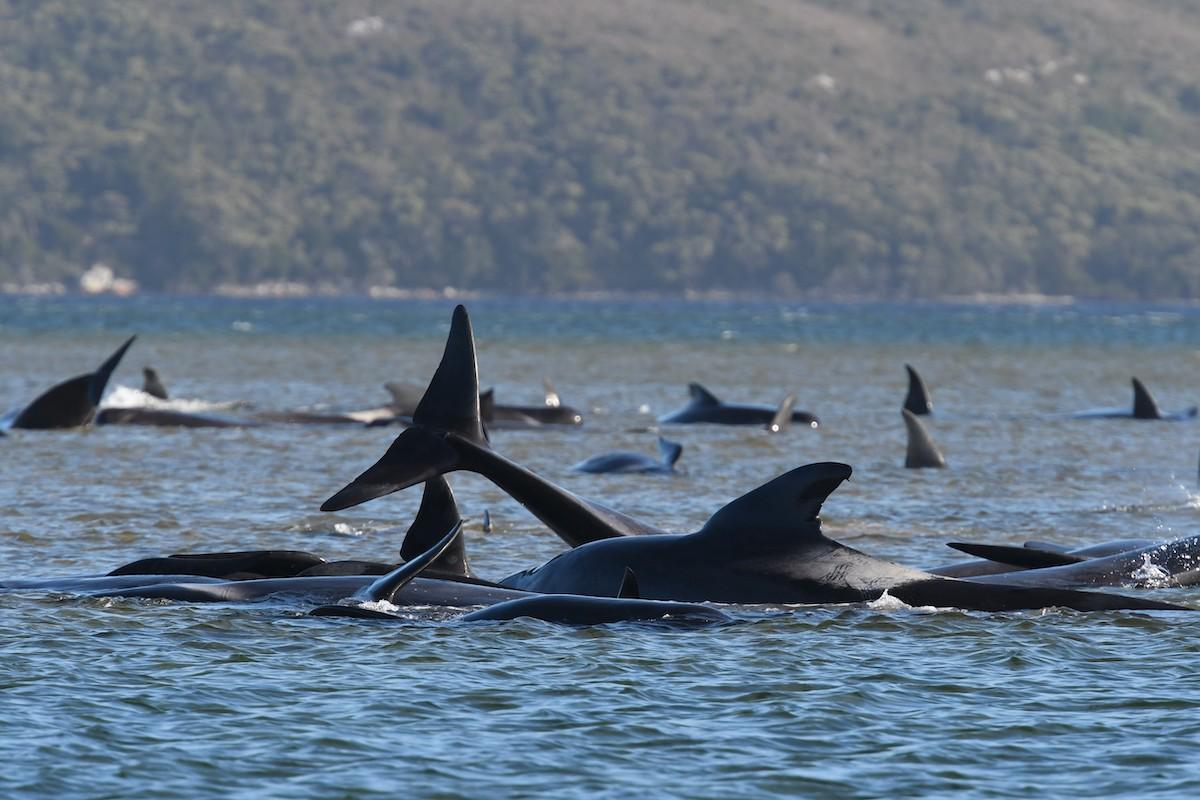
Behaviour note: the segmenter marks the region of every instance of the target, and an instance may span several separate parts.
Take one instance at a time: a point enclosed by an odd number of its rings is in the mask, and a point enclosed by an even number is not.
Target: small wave
[[[1146,588],[1163,588],[1171,585],[1171,575],[1165,570],[1152,562],[1149,554],[1143,554],[1143,564],[1131,573],[1132,578]]]
[[[173,399],[163,400],[146,393],[140,389],[119,384],[105,399],[102,408],[148,408],[169,410],[190,413],[210,411],[230,410],[245,406],[244,401],[211,401],[195,399]]]
[[[933,606],[912,606],[893,596],[886,589],[880,597],[867,603],[866,607],[874,611],[915,611],[929,613],[935,613],[944,610]]]

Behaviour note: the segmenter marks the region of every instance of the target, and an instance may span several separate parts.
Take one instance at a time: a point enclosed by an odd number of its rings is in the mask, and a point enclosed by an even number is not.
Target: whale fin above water
[[[635,572],[631,568],[626,567],[624,573],[619,589],[616,595],[617,598],[638,599],[641,597]]]
[[[455,307],[443,356],[429,385],[413,413],[414,424],[458,434],[474,442],[483,444],[487,442],[482,423],[475,345],[470,321],[465,308],[461,304]]]
[[[352,599],[359,601],[378,602],[382,601],[391,602],[396,593],[439,558],[461,534],[462,524],[461,519],[439,540],[424,552],[410,560],[356,592]]]
[[[945,458],[928,433],[921,421],[908,408],[903,408],[901,412],[907,431],[907,445],[905,463],[905,468],[946,468]]]
[[[80,427],[92,421],[111,375],[136,337],[131,336],[93,372],[73,378],[58,384],[43,393],[22,410],[13,421],[12,427],[28,429],[48,429]]]
[[[1136,419],[1160,419],[1162,415],[1157,403],[1141,381],[1136,377],[1132,377],[1132,383],[1134,398],[1132,416]]]
[[[678,443],[670,441],[659,435],[657,442],[660,455],[663,462],[666,466],[672,469],[680,457],[684,447]]]
[[[903,407],[916,415],[929,415],[932,411],[932,405],[927,386],[917,371],[911,365],[905,364],[905,368],[908,374],[909,384]]]
[[[142,368],[143,378],[143,384],[142,391],[148,395],[163,400],[169,399],[167,391],[156,370],[148,366]]]
[[[766,430],[772,433],[777,433],[782,431],[790,426],[792,419],[792,414],[796,399],[795,393],[789,393],[783,400],[772,418],[766,427]]]
[[[1026,547],[982,544],[976,543],[948,542],[948,546],[961,552],[983,559],[1025,569],[1033,569],[1079,563],[1088,559],[1083,557],[1063,552]]]
[[[852,475],[852,467],[838,462],[822,462],[796,468],[733,500],[714,513],[695,536],[709,540],[726,539],[739,548],[751,547],[757,543],[771,543],[782,539],[792,542],[802,539],[822,537],[819,513],[823,503],[833,491]]]
[[[407,562],[414,560],[436,544],[445,531],[462,521],[452,492],[446,480],[440,474],[425,481],[421,504],[415,518],[407,531],[400,550],[401,557]],[[468,561],[463,536],[458,536],[428,567],[430,571],[466,577],[474,577]]]
[[[704,406],[720,406],[721,402],[718,398],[699,383],[693,382],[688,384],[688,392],[693,404]]]

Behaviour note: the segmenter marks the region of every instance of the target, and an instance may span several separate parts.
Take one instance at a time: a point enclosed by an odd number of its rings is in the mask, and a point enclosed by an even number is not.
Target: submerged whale
[[[136,337],[131,336],[93,372],[78,376],[53,386],[17,413],[12,423],[12,428],[33,429],[54,429],[80,427],[92,422],[111,375]]]
[[[916,415],[907,408],[902,408],[901,413],[906,427],[907,437],[907,443],[905,463],[905,468],[946,468],[946,462],[942,453],[933,441],[922,423]]]
[[[658,422],[665,424],[682,424],[705,423],[732,425],[771,425],[778,412],[778,408],[764,405],[724,403],[699,383],[692,382],[688,386],[690,402],[682,408],[658,418]],[[819,423],[817,417],[805,411],[793,410],[789,420],[816,428]]]
[[[822,536],[817,514],[826,496],[851,475],[851,467],[835,463],[815,464],[793,470],[722,508],[697,534],[656,534],[631,528],[636,521],[576,497],[491,451],[484,442],[479,416],[474,343],[466,310],[460,305],[455,311],[442,360],[414,416],[414,426],[399,435],[382,459],[323,504],[323,511],[346,508],[454,469],[473,469],[489,477],[545,521],[552,519],[560,536],[576,547],[543,565],[505,578],[503,585],[534,592],[611,596],[626,567],[635,571],[644,596],[651,599],[745,603],[815,603],[868,601],[888,592],[906,603],[983,610],[1010,610],[1062,606],[1083,610],[1125,608],[1179,609],[1171,604],[1114,595],[982,584],[936,576],[866,555]]]
[[[1078,418],[1129,418],[1143,420],[1156,420],[1179,421],[1195,418],[1200,410],[1196,405],[1180,411],[1169,413],[1162,412],[1153,397],[1138,378],[1132,377],[1132,384],[1134,397],[1132,409],[1101,409],[1078,412],[1071,416]]]
[[[982,582],[1001,581],[1010,585],[1070,588],[1087,588],[1107,586],[1154,588],[1190,586],[1200,583],[1200,535],[1166,541],[1127,540],[1071,551],[1033,547],[1018,547],[969,543],[950,543],[951,547],[981,557],[986,561],[949,566],[933,570],[937,574],[972,575],[974,580]]]
[[[578,463],[571,468],[576,471],[588,473],[604,473],[667,474],[675,472],[675,465],[682,452],[682,445],[667,440],[661,436],[657,439],[660,456],[656,458],[642,453],[629,451],[614,451],[593,456]]]

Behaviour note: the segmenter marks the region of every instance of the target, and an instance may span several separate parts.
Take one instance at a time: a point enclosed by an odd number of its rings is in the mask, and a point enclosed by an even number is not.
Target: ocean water
[[[991,614],[851,606],[738,610],[735,624],[700,629],[629,623],[576,629],[532,621],[462,624],[452,611],[413,610],[403,625],[309,618],[294,601],[198,605],[23,591],[0,594],[0,795],[7,797],[833,797],[1197,796],[1200,791],[1200,615],[1136,612]],[[587,418],[579,431],[496,431],[495,449],[565,486],[670,530],[693,531],[725,503],[796,465],[829,459],[853,464],[855,475],[824,504],[825,533],[852,546],[922,568],[956,560],[946,541],[1094,543],[1119,538],[1169,538],[1197,533],[1200,424],[1070,419],[1070,411],[1131,404],[1130,376],[1140,376],[1167,411],[1200,403],[1200,310],[1135,306],[1004,306],[530,301],[471,301],[482,378],[502,402],[539,403],[543,375]],[[0,444],[0,579],[100,573],[138,557],[186,551],[290,547],[334,557],[393,558],[420,499],[416,488],[332,515],[317,507],[382,454],[396,430],[282,425],[230,430],[114,427],[62,432],[12,431]],[[129,334],[140,334],[109,388],[130,395],[144,364],[156,367],[173,395],[205,405],[245,400],[262,410],[363,408],[385,402],[384,381],[426,382],[440,356],[452,301],[251,301],[147,297],[125,300],[0,298],[0,410],[18,407],[57,380],[92,369]],[[731,401],[776,403],[791,391],[823,424],[774,436],[752,429],[676,425],[662,432],[685,446],[678,476],[594,476],[569,471],[582,458],[614,448],[654,452],[654,418],[683,404],[690,380]],[[541,562],[563,549],[555,536],[483,478],[452,475],[475,570],[494,579]],[[942,471],[905,470],[901,407],[907,362],[930,383],[936,414],[926,423],[951,465]],[[1143,592],[1200,608],[1200,590]],[[489,510],[496,529],[482,532],[482,512]]]

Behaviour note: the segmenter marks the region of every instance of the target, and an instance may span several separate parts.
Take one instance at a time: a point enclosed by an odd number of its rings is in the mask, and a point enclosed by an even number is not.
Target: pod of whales
[[[414,426],[401,433],[378,462],[323,504],[322,510],[338,510],[396,491],[436,475],[459,469],[472,469],[495,481],[575,548],[542,565],[507,577],[500,584],[532,592],[611,596],[627,567],[636,572],[643,595],[649,599],[743,603],[814,603],[870,601],[887,592],[906,603],[994,611],[1062,606],[1082,610],[1127,608],[1179,609],[1171,604],[1117,595],[980,583],[940,577],[865,555],[821,535],[818,513],[826,497],[851,475],[850,466],[834,463],[811,464],[791,471],[725,506],[698,532],[684,536],[633,529],[633,520],[578,498],[490,451],[480,422],[475,348],[468,314],[461,305],[455,309],[443,358],[413,417]]]
[[[12,421],[12,428],[33,429],[54,429],[80,427],[92,422],[111,375],[136,337],[131,336],[93,372],[69,379],[50,388],[21,410]]]
[[[661,424],[683,424],[706,423],[729,425],[747,425],[770,426],[776,417],[779,408],[762,405],[724,403],[700,384],[692,382],[688,386],[690,402],[682,408],[658,418]],[[816,428],[819,423],[817,417],[805,411],[793,410],[789,420]]]
[[[682,445],[667,440],[660,436],[657,440],[660,455],[657,459],[642,453],[627,451],[614,451],[593,456],[573,466],[572,470],[588,473],[602,473],[667,474],[675,472],[675,465],[682,452]]]
[[[1076,418],[1129,418],[1141,420],[1155,420],[1180,421],[1195,418],[1200,410],[1195,406],[1173,413],[1162,412],[1153,397],[1138,378],[1132,377],[1133,396],[1133,405],[1131,409],[1103,409],[1079,412],[1073,415]]]

